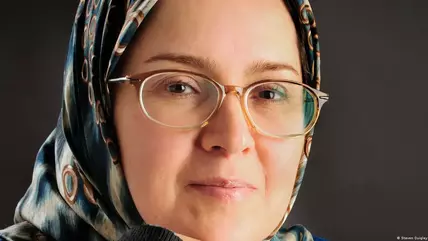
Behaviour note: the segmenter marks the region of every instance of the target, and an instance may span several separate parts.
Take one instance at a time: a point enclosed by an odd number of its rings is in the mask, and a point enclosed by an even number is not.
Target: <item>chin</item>
[[[251,229],[250,226],[244,224],[244,222],[239,223],[223,222],[214,222],[206,224],[191,225],[183,230],[183,234],[188,237],[192,237],[191,241],[195,240],[206,241],[235,241],[239,240],[252,241],[261,241],[265,239],[268,235],[263,236],[257,226],[253,226]],[[187,241],[187,238],[182,240]]]

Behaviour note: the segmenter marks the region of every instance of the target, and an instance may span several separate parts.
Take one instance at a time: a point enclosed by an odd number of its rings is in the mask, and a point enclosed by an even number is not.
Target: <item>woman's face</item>
[[[276,228],[285,213],[290,200],[304,143],[304,138],[277,139],[261,135],[248,126],[239,101],[234,94],[228,94],[220,108],[205,127],[191,130],[182,130],[165,127],[149,120],[141,110],[136,87],[129,85],[121,85],[116,89],[115,118],[121,150],[121,156],[127,181],[134,201],[142,217],[147,223],[165,227],[183,235],[202,240],[262,240]],[[201,0],[162,0],[156,6],[156,12],[141,30],[131,46],[127,49],[121,74],[128,75],[163,69],[178,69],[201,73],[225,85],[246,86],[256,81],[267,79],[283,79],[302,81],[297,37],[292,19],[282,0]],[[176,59],[157,58],[157,60],[146,61],[156,56],[165,54],[187,57]],[[276,63],[287,65],[295,69],[277,67]],[[229,188],[222,180],[233,180]],[[188,61],[192,58],[203,60],[204,64],[199,61]],[[254,65],[262,67],[254,71]]]

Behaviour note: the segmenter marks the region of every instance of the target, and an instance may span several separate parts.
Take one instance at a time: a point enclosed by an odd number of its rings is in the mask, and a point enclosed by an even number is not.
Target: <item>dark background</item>
[[[314,233],[334,241],[397,240],[397,236],[428,236],[428,194],[427,185],[428,159],[427,155],[428,145],[428,73],[428,29],[427,25],[428,0],[318,0],[313,5],[320,33],[322,64],[322,89],[331,95],[330,101],[324,108],[316,131],[305,179],[296,204],[287,223],[303,223]],[[71,27],[78,0],[47,1],[21,0],[17,1],[4,1],[0,7],[0,134],[0,229],[12,224],[14,208],[30,183],[33,163],[37,151],[55,125],[60,108],[63,66]]]

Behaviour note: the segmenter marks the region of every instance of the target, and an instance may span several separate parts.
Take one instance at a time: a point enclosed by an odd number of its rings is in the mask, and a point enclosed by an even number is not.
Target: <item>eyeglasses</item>
[[[286,80],[265,80],[256,82],[246,87],[223,85],[203,75],[187,71],[175,70],[163,70],[131,76],[109,79],[107,83],[130,83],[139,86],[139,101],[143,112],[150,120],[167,127],[184,129],[201,128],[207,125],[210,119],[221,106],[227,94],[232,93],[239,97],[245,117],[250,126],[260,133],[268,136],[280,138],[293,137],[305,135],[313,128],[319,116],[321,107],[330,99],[328,95],[303,83]]]

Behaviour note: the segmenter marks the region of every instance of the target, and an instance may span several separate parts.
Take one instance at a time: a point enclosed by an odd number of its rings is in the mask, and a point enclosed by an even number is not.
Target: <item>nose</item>
[[[201,130],[200,137],[200,143],[203,149],[208,152],[221,152],[224,156],[228,157],[236,154],[249,152],[254,146],[254,140],[252,134],[252,129],[247,120],[241,106],[238,94],[228,94],[225,98],[221,106],[209,121],[208,125]]]

